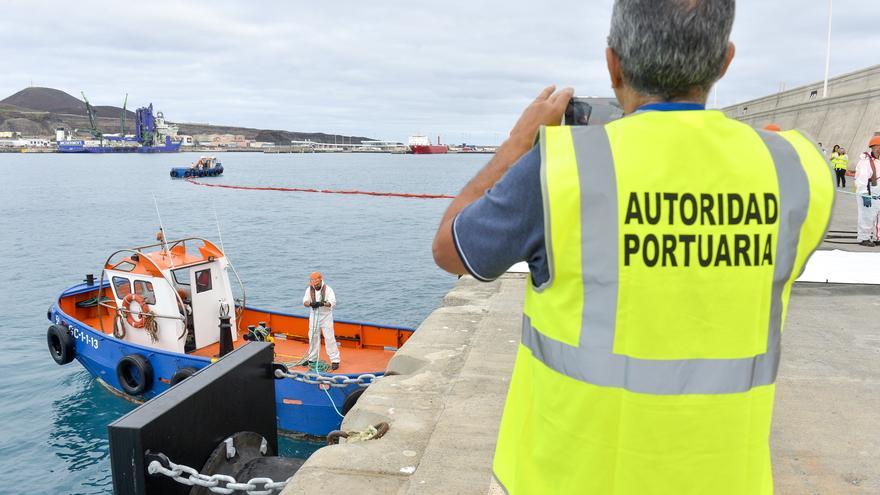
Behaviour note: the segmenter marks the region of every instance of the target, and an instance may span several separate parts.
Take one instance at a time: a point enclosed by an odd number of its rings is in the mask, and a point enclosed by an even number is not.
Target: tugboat
[[[308,345],[309,321],[307,317],[248,307],[241,286],[242,300],[234,300],[229,272],[242,284],[229,260],[218,246],[204,238],[188,238],[166,241],[160,229],[156,244],[117,250],[106,259],[99,281],[89,274],[83,282],[63,290],[46,314],[52,323],[47,332],[48,350],[57,364],[66,364],[75,359],[100,383],[117,394],[137,402],[146,401],[207,366],[233,348],[254,340],[274,341],[276,376],[285,376],[276,381],[276,411],[279,428],[295,436],[317,439],[340,427],[342,417],[374,378],[382,376],[389,360],[415,330],[410,328],[340,320],[335,321],[335,335],[344,355],[339,369],[327,374],[321,360],[311,363],[312,368],[304,368]],[[321,359],[328,360],[322,349]]]
[[[171,178],[209,177],[213,177],[221,175],[224,169],[221,162],[214,156],[202,156],[194,163],[187,167],[176,167],[171,169],[170,174]]]

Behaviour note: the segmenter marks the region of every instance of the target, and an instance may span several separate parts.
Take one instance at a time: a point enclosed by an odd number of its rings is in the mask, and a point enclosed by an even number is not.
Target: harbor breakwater
[[[830,154],[833,144],[839,144],[848,150],[850,158],[850,169],[854,169],[857,153],[865,150],[870,137],[880,132],[880,64],[829,79],[827,97],[823,97],[824,90],[822,81],[772,94],[764,97],[743,102],[721,109],[725,114],[755,127],[762,127],[770,123],[778,124],[782,129],[798,129],[806,132],[823,145]]]

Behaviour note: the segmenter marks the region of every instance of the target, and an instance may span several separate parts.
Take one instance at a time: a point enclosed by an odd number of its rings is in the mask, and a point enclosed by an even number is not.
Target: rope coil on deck
[[[270,478],[262,477],[253,478],[244,483],[240,483],[231,476],[220,474],[210,476],[199,473],[196,469],[185,465],[174,463],[163,454],[156,454],[160,460],[152,460],[148,465],[147,470],[150,475],[164,475],[179,483],[191,486],[197,485],[201,487],[208,488],[211,492],[228,495],[238,491],[244,492],[250,495],[273,495],[283,489],[292,477],[280,482],[276,482]]]
[[[276,369],[274,374],[276,378],[288,378],[308,384],[325,385],[336,388],[344,388],[350,385],[355,384],[361,387],[366,387],[381,378],[369,373],[362,374],[355,378],[350,377],[343,375],[322,375],[321,373],[293,371],[281,369]]]
[[[192,184],[208,187],[243,190],[266,191],[296,192],[329,194],[360,195],[394,197],[421,199],[453,199],[457,196],[439,194],[398,193],[392,192],[384,192],[353,190],[339,190],[304,188],[279,187],[265,186],[246,186],[204,183],[188,177],[186,181]]]

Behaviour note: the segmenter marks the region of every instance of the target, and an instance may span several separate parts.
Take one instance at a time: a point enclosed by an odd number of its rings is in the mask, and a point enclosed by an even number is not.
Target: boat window
[[[172,272],[175,282],[180,285],[188,286],[189,284],[190,268],[183,268],[181,269],[175,270]]]
[[[129,261],[123,261],[112,267],[114,268],[113,269],[120,271],[129,272],[133,270],[136,266],[137,265]]]
[[[212,290],[211,269],[204,269],[196,272],[195,276],[196,288],[196,292],[200,293]]]
[[[140,280],[135,280],[134,285],[135,293],[143,297],[145,303],[151,305],[155,305],[156,301],[155,294],[153,290],[153,286],[151,282]]]
[[[130,282],[126,277],[114,276],[113,279],[113,283],[115,290],[117,298],[122,299],[131,293],[131,287]]]

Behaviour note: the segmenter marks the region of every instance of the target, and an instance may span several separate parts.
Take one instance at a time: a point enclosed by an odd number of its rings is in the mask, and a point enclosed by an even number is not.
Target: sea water
[[[0,154],[0,346],[0,417],[6,418],[0,428],[0,493],[59,494],[104,494],[113,492],[106,426],[136,406],[102,388],[76,361],[60,367],[51,359],[46,345],[47,309],[62,290],[81,281],[87,273],[98,275],[106,257],[116,250],[154,242],[159,226],[154,197],[168,238],[200,236],[220,244],[219,223],[223,246],[245,284],[248,305],[306,315],[301,300],[311,271],[321,271],[338,297],[337,318],[416,327],[437,305],[456,280],[433,265],[430,242],[448,200],[241,190],[203,187],[169,177],[170,167],[189,165],[198,154],[142,155]],[[455,194],[489,158],[485,155],[290,154],[218,153],[225,168],[223,177],[199,179],[212,184]],[[281,455],[305,457],[321,445],[282,439]]]

